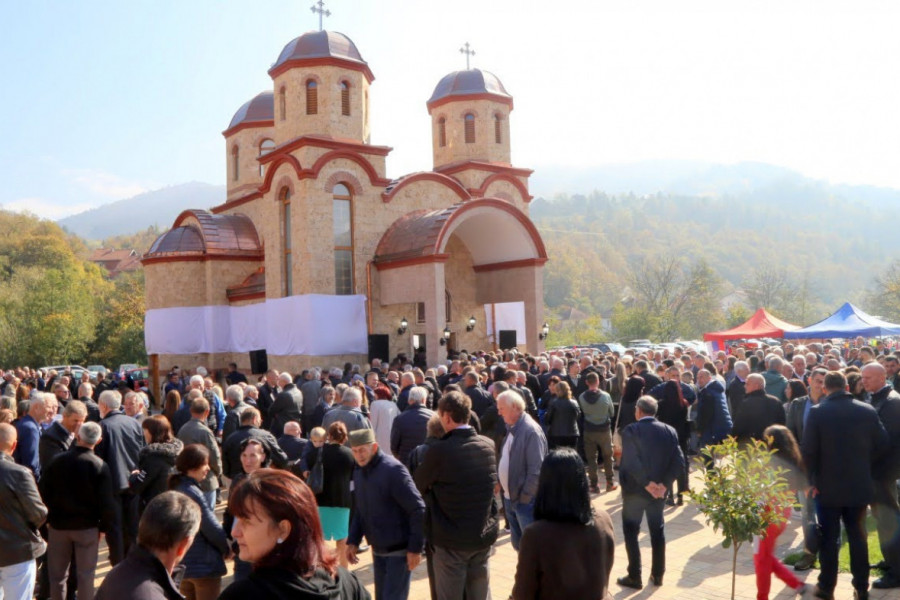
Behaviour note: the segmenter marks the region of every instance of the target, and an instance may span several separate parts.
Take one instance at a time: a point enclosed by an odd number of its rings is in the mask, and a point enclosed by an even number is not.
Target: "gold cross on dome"
[[[466,54],[466,69],[469,70],[470,68],[470,57],[475,55],[475,50],[470,49],[470,45],[467,41],[462,49],[460,47],[460,53]]]
[[[330,11],[324,8],[324,0],[320,0],[310,8],[313,13],[318,13],[319,17],[319,30],[322,31],[323,29],[323,16],[331,16]]]

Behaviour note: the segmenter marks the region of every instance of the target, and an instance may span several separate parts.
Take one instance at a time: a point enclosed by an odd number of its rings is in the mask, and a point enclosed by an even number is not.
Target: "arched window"
[[[351,116],[350,97],[350,88],[347,82],[342,81],[340,85],[341,89],[341,98],[342,116]]]
[[[475,118],[473,114],[469,113],[464,116],[465,130],[465,143],[475,143]]]
[[[346,185],[338,183],[333,190],[333,232],[334,254],[335,295],[350,295],[354,293],[353,276],[352,204],[351,192]]]
[[[306,84],[306,114],[309,115],[317,114],[317,83],[310,79]]]
[[[494,123],[495,143],[500,144],[502,143],[502,117],[499,115],[494,115]]]
[[[270,139],[265,139],[260,143],[259,148],[259,152],[258,157],[260,158],[271,152],[275,145],[274,141]],[[260,177],[264,177],[265,173],[265,165],[261,164],[259,166],[259,173]]]
[[[280,120],[286,120],[286,92],[285,87],[281,87],[279,91],[279,108]]]
[[[239,177],[239,150],[237,145],[232,148],[232,166],[232,181],[238,181]]]
[[[285,187],[280,191],[279,195],[281,218],[280,230],[282,245],[282,292],[285,297],[289,296],[293,294],[292,283],[292,252],[291,229],[291,193],[289,188]]]
[[[442,116],[438,121],[438,141],[439,147],[446,147],[446,119]]]

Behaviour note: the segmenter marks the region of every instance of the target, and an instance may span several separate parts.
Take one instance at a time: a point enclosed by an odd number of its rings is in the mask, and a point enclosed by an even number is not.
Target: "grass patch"
[[[870,514],[866,519],[866,525],[868,548],[869,563],[874,564],[880,562],[883,558],[878,539],[875,520]],[[846,533],[842,527],[842,544],[839,553],[839,572],[844,573],[850,573],[850,562],[849,547],[847,541]],[[789,566],[793,566],[804,554],[802,550],[790,553],[784,557],[783,563]],[[819,568],[818,561],[815,568]]]

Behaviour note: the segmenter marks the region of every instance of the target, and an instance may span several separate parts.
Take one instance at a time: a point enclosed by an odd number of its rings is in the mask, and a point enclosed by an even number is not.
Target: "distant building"
[[[496,321],[500,343],[538,353],[544,345],[538,336],[543,322],[543,264],[548,260],[542,239],[528,215],[530,170],[511,165],[509,117],[514,100],[495,75],[475,68],[451,73],[439,81],[426,105],[432,124],[433,170],[389,179],[384,166],[391,147],[370,144],[370,87],[375,77],[353,42],[341,33],[315,30],[289,42],[268,72],[274,85],[239,108],[224,133],[228,185],[226,202],[209,210],[185,210],[145,254],[147,352],[159,354],[161,364],[221,366],[233,361],[244,371],[250,368],[249,350],[267,350],[269,367],[297,370],[306,366],[366,362],[370,357],[391,358],[402,352],[412,357],[414,340],[426,352],[429,365],[445,359],[449,349],[490,349],[495,342],[489,334]]]
[[[88,260],[106,269],[110,278],[114,278],[124,272],[130,272],[142,269],[141,258],[135,250],[99,248],[92,251]]]

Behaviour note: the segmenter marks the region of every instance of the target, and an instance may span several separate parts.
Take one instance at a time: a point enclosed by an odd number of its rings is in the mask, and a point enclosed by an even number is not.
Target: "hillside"
[[[225,198],[225,187],[198,182],[190,182],[144,193],[130,198],[121,200],[59,220],[58,224],[66,230],[88,240],[102,240],[113,236],[128,235],[145,230],[149,227],[156,226],[166,230],[180,213],[187,208],[196,208],[205,209],[223,202]]]

